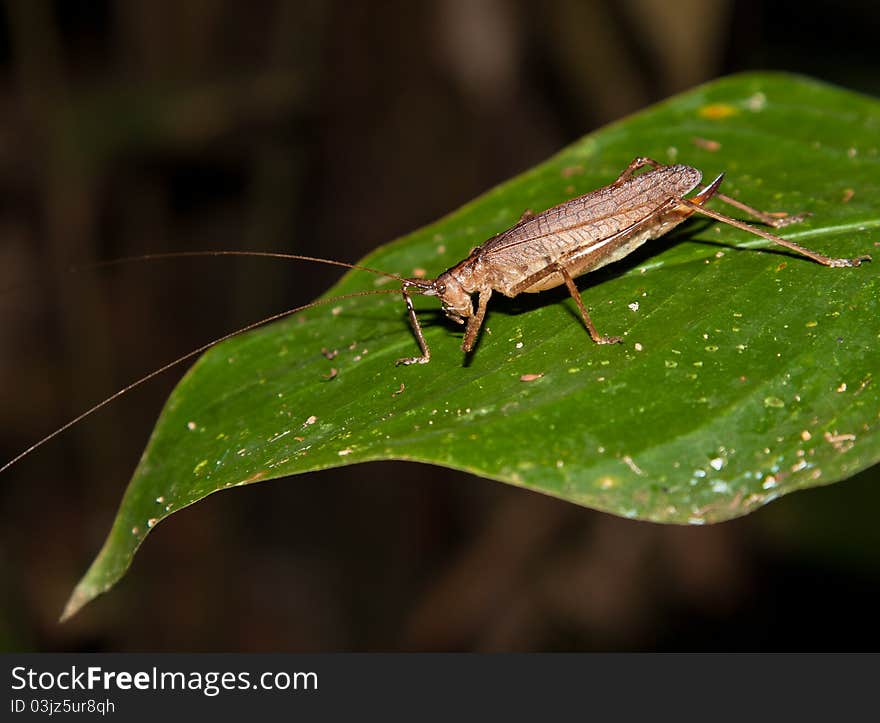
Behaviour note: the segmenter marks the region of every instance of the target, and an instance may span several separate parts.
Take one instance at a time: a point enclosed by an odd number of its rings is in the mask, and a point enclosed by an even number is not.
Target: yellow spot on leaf
[[[700,117],[710,120],[720,120],[735,115],[739,112],[737,108],[725,103],[716,103],[701,107],[699,110]]]

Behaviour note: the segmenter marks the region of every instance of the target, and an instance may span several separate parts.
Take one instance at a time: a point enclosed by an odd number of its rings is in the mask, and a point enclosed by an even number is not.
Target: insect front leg
[[[484,320],[489,299],[491,298],[492,292],[491,288],[478,291],[478,306],[475,314],[468,319],[467,325],[462,345],[462,350],[467,353],[471,351],[475,343]]]
[[[429,362],[431,354],[423,333],[408,290],[409,287],[405,282],[402,289],[402,295],[406,305],[409,318],[413,331],[422,353],[421,357],[409,357],[398,359],[395,365],[423,364]]]

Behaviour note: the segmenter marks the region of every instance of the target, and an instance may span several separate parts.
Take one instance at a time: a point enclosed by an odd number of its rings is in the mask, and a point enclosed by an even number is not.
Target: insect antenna
[[[361,265],[317,257],[281,252],[272,252],[237,250],[198,250],[193,251],[169,252],[139,255],[119,258],[70,268],[71,272],[103,268],[119,265],[149,261],[199,257],[214,257],[229,256],[267,258],[304,261],[347,268],[366,272],[403,282],[405,278],[396,274],[371,268]]]
[[[195,251],[168,252],[138,255],[69,266],[66,271],[72,274],[129,264],[170,259],[231,256],[240,257],[249,257],[304,261],[364,271],[377,275],[403,282],[405,278],[396,274],[356,264],[310,256],[281,252],[272,252],[237,250],[199,250]],[[26,282],[0,288],[0,296],[32,287],[35,282]]]
[[[400,289],[371,289],[317,300],[261,319],[211,341],[167,363],[124,387],[86,410],[41,439],[7,462],[0,466],[0,474],[57,436],[125,394],[179,364],[231,338],[274,321],[282,319],[311,308],[353,298],[379,294],[400,293]],[[373,271],[372,269],[321,259],[300,256],[286,255],[301,260],[311,260],[345,266],[362,270]],[[174,255],[205,255],[205,252],[182,252]],[[374,272],[397,279],[402,278],[383,272]],[[239,252],[218,252],[223,255],[227,254],[238,255]],[[259,255],[270,256],[266,252]],[[240,252],[247,255],[253,252]],[[162,253],[155,256],[168,256]],[[124,262],[132,259],[120,259]],[[109,264],[117,262],[103,262]]]

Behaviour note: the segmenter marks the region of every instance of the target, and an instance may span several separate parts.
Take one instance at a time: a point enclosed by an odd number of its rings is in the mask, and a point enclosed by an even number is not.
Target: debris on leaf
[[[711,152],[715,152],[721,149],[721,143],[717,141],[694,136],[692,139],[692,143],[699,148]]]

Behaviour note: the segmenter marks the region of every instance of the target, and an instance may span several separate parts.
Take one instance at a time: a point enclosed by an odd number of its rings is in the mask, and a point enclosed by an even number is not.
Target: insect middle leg
[[[571,276],[564,266],[557,264],[558,270],[564,280],[569,292],[576,303],[578,307],[584,324],[594,342],[598,344],[610,344],[623,342],[623,338],[618,336],[610,336],[600,335],[597,331],[591,320],[577,288]]]
[[[569,292],[576,302],[584,324],[591,338],[595,343],[602,344],[620,343],[623,337],[601,335],[594,326],[571,275],[562,262],[555,262],[531,275],[512,288],[510,296],[514,296],[539,283],[550,275],[559,274],[562,278]]]

